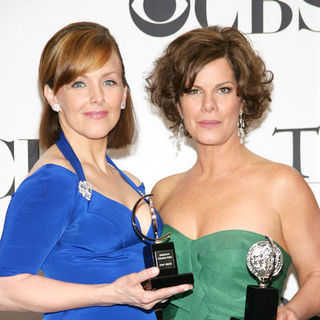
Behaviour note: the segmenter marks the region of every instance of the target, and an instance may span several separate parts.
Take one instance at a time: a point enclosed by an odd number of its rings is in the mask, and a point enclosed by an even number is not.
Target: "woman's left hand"
[[[278,309],[277,316],[277,320],[298,320],[298,318],[295,314],[294,311],[287,306],[279,306]]]

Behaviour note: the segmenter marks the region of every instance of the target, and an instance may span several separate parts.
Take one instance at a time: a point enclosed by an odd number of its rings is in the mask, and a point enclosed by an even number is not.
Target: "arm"
[[[68,283],[47,278],[38,275],[24,274],[13,276],[0,278],[0,310],[44,312],[53,312],[70,309],[93,306],[110,306],[116,304],[126,304],[146,309],[150,309],[157,303],[175,294],[190,290],[192,286],[186,285],[166,288],[153,291],[145,291],[140,283],[157,275],[159,271],[157,268],[150,268],[137,273],[124,276],[109,284],[89,285]]]
[[[47,176],[42,175],[40,179],[35,179],[31,177],[23,183],[12,199],[8,211],[3,235],[0,245],[0,310],[24,310],[40,312],[51,312],[90,306],[107,306],[115,304],[127,304],[150,309],[156,303],[172,295],[185,290],[188,286],[182,286],[150,292],[143,290],[140,282],[157,275],[149,269],[122,277],[109,284],[90,285],[70,283],[50,279],[37,275],[38,271],[65,229],[74,217],[73,208],[74,194],[77,190],[77,181],[72,174],[66,177],[67,173],[63,170],[60,175],[56,170],[54,175]]]
[[[280,173],[281,179],[277,182],[275,190],[279,193],[273,197],[277,199],[275,204],[280,216],[283,236],[297,273],[300,288],[296,294],[286,306],[279,307],[277,320],[298,320],[307,319],[315,315],[320,312],[320,212],[314,196],[302,177],[296,172],[291,169],[284,174]]]

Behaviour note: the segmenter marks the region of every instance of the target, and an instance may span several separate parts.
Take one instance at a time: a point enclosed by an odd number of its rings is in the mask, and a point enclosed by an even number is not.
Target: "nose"
[[[216,105],[216,103],[213,96],[210,94],[205,93],[203,97],[202,106],[202,110],[206,112],[209,112],[215,109]]]
[[[91,103],[94,103],[100,105],[104,102],[104,95],[103,91],[101,87],[97,85],[90,87],[90,99]]]

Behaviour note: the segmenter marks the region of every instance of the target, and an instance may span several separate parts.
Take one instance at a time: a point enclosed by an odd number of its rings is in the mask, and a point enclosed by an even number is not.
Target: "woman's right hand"
[[[137,273],[129,274],[119,278],[112,283],[106,284],[88,284],[70,283],[52,279],[43,276],[30,274],[22,274],[4,277],[0,277],[0,311],[28,311],[46,313],[78,308],[96,306],[107,306],[125,304],[146,309],[151,309],[156,304],[174,295],[194,288],[187,284],[165,288],[153,291],[145,290],[142,285],[143,282],[158,275],[160,269],[153,267]]]
[[[115,304],[126,304],[134,306],[148,310],[153,308],[155,304],[167,299],[173,295],[194,289],[192,285],[186,284],[154,290],[144,290],[142,283],[147,280],[156,277],[159,273],[159,269],[155,267],[147,269],[143,270],[137,273],[133,273],[119,278],[109,285],[113,288],[111,291],[113,296],[112,298],[107,296],[105,297],[106,305]]]

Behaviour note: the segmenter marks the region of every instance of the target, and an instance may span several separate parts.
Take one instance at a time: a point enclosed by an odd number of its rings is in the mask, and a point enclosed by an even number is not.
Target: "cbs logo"
[[[167,36],[172,34],[179,30],[184,25],[188,18],[190,10],[190,0],[130,0],[129,5],[130,13],[133,21],[140,30],[152,36],[159,37]]]
[[[319,32],[319,23],[314,21],[319,21],[317,13],[320,8],[320,4],[319,0],[301,0],[297,8],[281,0],[247,0],[240,3],[239,0],[225,0],[223,7],[220,0],[193,0],[193,4],[196,18],[200,25],[204,27],[217,22],[220,23],[221,15],[227,20],[221,24],[231,25],[237,29],[240,21],[242,22],[241,30],[247,33],[277,33],[287,28],[293,22],[298,21],[298,30],[304,29],[315,32]],[[129,6],[130,14],[133,21],[140,30],[149,35],[157,37],[162,37],[174,34],[185,24],[190,14],[191,0],[129,0]],[[265,28],[265,24],[272,21],[274,25],[270,28]],[[249,20],[251,20],[248,27],[243,28],[243,22]]]

